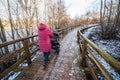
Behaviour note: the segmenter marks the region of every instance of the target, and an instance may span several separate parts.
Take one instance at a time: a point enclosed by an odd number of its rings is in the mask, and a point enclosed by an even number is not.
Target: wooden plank
[[[81,49],[82,49],[82,61],[81,59],[82,65],[81,63],[82,67],[84,67],[86,63],[85,62],[86,57],[85,56],[87,53],[87,44],[85,40],[83,44],[83,45]]]
[[[89,54],[87,55],[91,58],[92,62],[93,60],[94,62],[97,66],[107,79],[108,80],[115,80],[113,78],[108,72],[102,65],[94,56],[89,50],[88,52]]]
[[[30,56],[31,56],[36,53],[36,52],[40,50],[38,47],[37,49],[36,49],[32,52],[31,52]]]
[[[29,44],[29,48],[30,47],[34,45],[37,45],[38,42],[33,42]]]
[[[13,51],[15,52],[9,53],[0,58],[0,64],[6,61],[7,60],[12,58],[16,56],[16,55],[24,50],[24,48],[20,48],[20,49]]]
[[[29,66],[25,68],[24,67],[24,71],[23,69],[22,72],[13,80],[21,80],[19,79],[26,80],[43,80],[45,75],[48,73],[50,74],[49,71],[53,71],[50,69],[54,69],[51,67],[54,66],[56,62],[57,56],[57,54],[56,56],[54,52],[51,52],[50,61],[47,68],[44,70],[43,69],[43,65],[42,65],[44,61],[43,59],[43,57],[44,59],[43,54],[36,59],[35,58],[34,62],[31,62],[33,63]]]
[[[31,61],[29,48],[28,40],[24,40],[23,42],[23,46],[25,51],[25,53],[27,60],[29,66],[32,62]]]
[[[8,45],[13,44],[17,42],[19,42],[30,38],[37,37],[39,35],[34,35],[32,36],[20,39],[13,40],[11,41],[5,42],[1,44],[0,43],[0,48],[4,47]]]
[[[86,63],[88,67],[93,78],[93,80],[98,80],[94,71],[89,63],[87,57],[86,59]]]
[[[10,72],[11,71],[17,68],[19,64],[23,62],[26,58],[25,54],[24,56],[23,56],[14,64],[8,68],[0,74],[0,79]]]

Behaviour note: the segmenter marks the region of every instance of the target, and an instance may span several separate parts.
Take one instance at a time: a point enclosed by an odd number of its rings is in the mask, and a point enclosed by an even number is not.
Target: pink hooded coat
[[[45,24],[41,23],[40,24],[38,28],[38,35],[39,43],[40,51],[45,52],[49,52],[51,50],[51,46],[50,37],[53,37],[53,33],[51,31]]]

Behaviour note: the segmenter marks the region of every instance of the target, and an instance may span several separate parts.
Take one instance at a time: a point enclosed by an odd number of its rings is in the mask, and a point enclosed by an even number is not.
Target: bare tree
[[[46,23],[48,23],[49,26],[51,26],[51,28],[56,28],[65,27],[65,25],[66,23],[64,22],[68,22],[65,20],[68,20],[64,17],[67,17],[66,10],[68,9],[65,8],[64,1],[62,0],[55,1],[51,0],[45,0],[44,3],[44,7],[45,5],[44,10],[44,19]]]
[[[117,7],[117,11],[115,16],[114,23],[112,27],[110,32],[112,32],[108,35],[110,36],[115,35],[113,34],[119,31],[120,31],[120,0],[119,1]]]
[[[1,21],[1,19],[0,19],[0,38],[2,42],[6,42],[8,40],[6,39],[5,30]],[[6,54],[9,53],[8,47],[3,48],[5,49],[5,52],[3,50],[2,48],[0,50],[2,52],[0,53],[0,57],[1,57]],[[4,53],[6,53],[4,54]]]
[[[12,35],[12,39],[14,40],[15,39],[14,32],[14,27],[12,21],[11,13],[10,4],[9,0],[7,0],[8,10],[8,15],[10,24]],[[14,51],[15,49],[15,44],[13,45],[14,47]]]
[[[101,0],[101,5],[100,14],[100,18],[101,28],[102,32],[101,33],[102,37],[106,39],[111,38],[115,38],[116,37],[116,33],[117,33],[119,29],[118,28],[119,18],[120,14],[119,9],[120,11],[120,0],[114,1],[115,2],[119,3],[117,4],[113,3],[113,0],[108,1],[110,0],[106,1],[108,0]],[[113,7],[117,6],[117,8],[118,9],[114,10],[115,8]],[[116,14],[113,14],[114,13]]]

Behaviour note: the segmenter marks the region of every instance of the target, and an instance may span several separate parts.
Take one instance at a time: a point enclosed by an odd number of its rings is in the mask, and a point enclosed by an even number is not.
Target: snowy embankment
[[[108,53],[112,56],[119,61],[120,61],[120,40],[116,40],[114,39],[110,40],[106,40],[101,38],[99,33],[100,31],[100,26],[94,26],[96,27],[92,27],[84,31],[83,34],[98,46],[103,50]],[[98,56],[97,52],[94,51],[95,58],[96,56],[97,58],[108,71],[112,76],[115,80],[120,80],[120,74],[116,73],[114,69],[99,55]],[[116,35],[119,37],[120,37],[120,34]]]

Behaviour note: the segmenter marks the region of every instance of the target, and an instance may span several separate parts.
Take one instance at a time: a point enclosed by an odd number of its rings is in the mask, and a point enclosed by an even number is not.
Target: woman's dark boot
[[[43,69],[45,69],[47,65],[46,60],[43,65]]]

